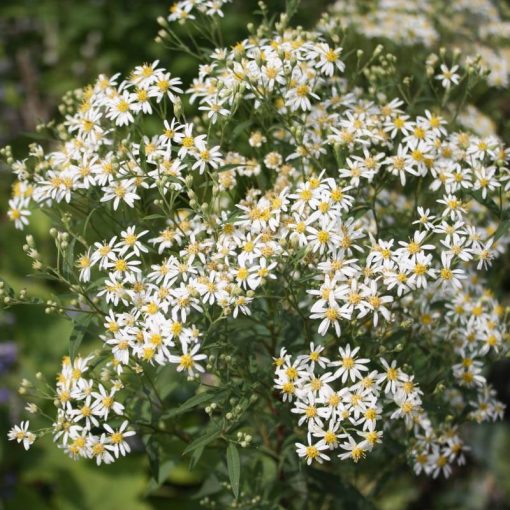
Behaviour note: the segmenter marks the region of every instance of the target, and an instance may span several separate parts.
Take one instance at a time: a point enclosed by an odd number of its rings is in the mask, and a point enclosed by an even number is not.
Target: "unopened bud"
[[[157,16],[157,22],[160,26],[165,27],[165,28],[169,26],[168,23],[168,22],[163,16],[159,16],[158,18]]]

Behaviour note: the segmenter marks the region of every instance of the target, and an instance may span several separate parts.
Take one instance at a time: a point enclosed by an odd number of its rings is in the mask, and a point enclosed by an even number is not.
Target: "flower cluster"
[[[131,417],[126,415],[128,378],[171,364],[194,380],[203,380],[214,367],[204,352],[221,344],[210,337],[229,336],[228,325],[252,318],[275,302],[300,324],[297,341],[280,333],[284,328],[271,328],[271,344],[252,338],[274,356],[278,347],[297,350],[314,340],[310,353],[292,358],[285,349],[277,360],[276,384],[309,434],[308,445],[298,444],[298,454],[310,461],[327,459],[327,451],[339,448],[356,461],[402,423],[410,432],[407,445],[417,472],[448,475],[453,462],[462,463],[464,447],[456,428],[467,418],[478,422],[500,418],[503,410],[485,376],[485,366],[508,348],[507,316],[487,285],[484,272],[505,250],[510,240],[507,231],[510,151],[496,135],[481,136],[461,127],[452,113],[427,98],[426,105],[365,90],[339,47],[318,32],[288,28],[283,21],[275,28],[212,52],[188,89],[156,62],[136,67],[128,78],[100,76],[95,84],[73,95],[65,106],[66,120],[54,130],[58,142],[48,151],[34,144],[27,159],[12,164],[16,179],[8,215],[18,228],[25,228],[34,208],[53,213],[58,257],[55,265],[45,263],[30,239],[25,250],[38,270],[67,287],[74,299],[64,296],[48,308],[81,315],[101,330],[102,356],[97,358],[114,376],[109,385],[85,376],[94,357],[65,360],[56,391],[57,416],[53,436],[72,457],[94,457],[99,464],[128,453]],[[223,3],[208,2],[178,2],[170,16],[182,19]],[[464,67],[443,67],[439,76],[447,102],[450,88],[469,72]],[[451,415],[448,424],[440,413],[424,412],[439,401]],[[341,360],[329,361],[322,349],[339,348]],[[24,427],[13,432],[13,439],[28,438]],[[383,371],[368,368],[371,359],[379,360]],[[396,355],[388,365],[382,345]],[[382,50],[377,49],[369,61],[378,65]],[[185,107],[189,102],[194,118],[186,118]],[[217,381],[232,376],[217,370]],[[214,329],[219,322],[227,323],[224,332]],[[459,118],[471,118],[459,105]],[[108,422],[111,418],[122,422],[119,429]],[[368,358],[356,358],[360,349]]]
[[[402,420],[407,431],[415,436],[415,447],[411,450],[415,471],[419,474],[422,470],[436,477],[441,471],[448,476],[453,462],[464,463],[463,452],[466,448],[458,435],[452,429],[446,438],[434,430],[427,414],[422,407],[422,392],[412,376],[406,373],[393,360],[390,364],[382,357],[379,361],[384,371],[369,370],[370,359],[358,357],[359,347],[352,349],[348,343],[345,348],[339,347],[339,360],[330,360],[324,356],[324,348],[311,343],[308,354],[297,356],[295,360],[283,350],[275,362],[275,387],[281,391],[284,399],[293,402],[292,412],[298,415],[298,425],[307,429],[307,444],[296,443],[298,456],[306,458],[307,464],[329,460],[333,451],[340,450],[338,457],[343,460],[348,459],[358,462],[383,439],[383,424],[388,430],[391,420]]]
[[[108,242],[96,243],[95,249],[81,256],[78,261],[81,281],[88,281],[92,267],[96,266],[107,275],[97,295],[111,307],[104,324],[106,334],[101,338],[112,352],[117,371],[121,372],[124,366],[130,365],[130,357],[156,364],[178,363],[178,371],[185,370],[192,376],[205,370],[198,362],[206,358],[204,354],[198,353],[200,332],[194,324],[189,321],[190,313],[203,312],[200,296],[205,296],[205,302],[211,304],[228,296],[222,284],[215,285],[216,275],[206,276],[206,268],[198,263],[204,256],[188,244],[179,258],[173,256],[167,257],[159,264],[152,265],[147,273],[142,270],[140,256],[148,251],[140,239],[147,231],[136,233],[134,226],[122,232],[119,240],[115,237]],[[168,238],[163,235],[151,240],[161,254],[167,248]],[[174,350],[177,341],[180,351]],[[196,248],[201,247],[194,242]]]
[[[55,202],[70,202],[73,195],[94,188],[100,189],[102,202],[112,202],[115,211],[122,202],[131,207],[141,198],[137,190],[147,187],[146,178],[150,179],[153,187],[161,177],[166,176],[165,189],[180,189],[181,174],[184,158],[193,157],[193,168],[202,173],[206,167],[216,168],[221,161],[217,147],[208,147],[205,141],[205,135],[193,136],[193,125],[165,121],[161,135],[150,138],[145,136],[137,144],[122,138],[121,126],[129,126],[142,117],[152,114],[165,97],[172,104],[179,103],[180,79],[171,77],[170,73],[158,67],[158,61],[135,68],[129,79],[117,84],[118,74],[111,78],[100,76],[94,86],[87,89],[81,94],[81,103],[74,115],[68,115],[65,124],[69,140],[64,142],[61,149],[44,155],[41,147],[33,147],[32,156],[37,159],[38,168],[31,184],[26,183],[29,176],[24,165],[16,165],[15,170],[20,178],[10,202],[9,216],[19,228],[28,223],[29,205],[32,200],[49,207]],[[180,147],[178,157],[172,158],[172,148],[176,143]],[[145,177],[146,165],[155,163],[155,168]]]
[[[58,375],[54,398],[57,409],[55,420],[51,427],[54,441],[73,459],[84,458],[94,458],[97,464],[110,463],[131,451],[127,438],[136,433],[128,428],[128,420],[119,421],[124,417],[124,405],[117,400],[117,394],[124,386],[120,380],[111,380],[109,385],[105,382],[98,382],[92,377],[90,364],[94,357],[89,356],[85,358],[77,357],[72,362],[68,356],[64,358],[61,371]],[[25,421],[13,427],[9,433],[8,438],[22,443],[27,450],[37,437],[47,432],[43,429],[39,435],[28,431],[29,422]],[[38,407],[30,403],[26,408],[32,413],[38,413]]]
[[[241,98],[253,104],[254,108],[258,108],[272,98],[272,108],[281,115],[287,115],[293,112],[305,112],[312,109],[312,104],[323,106],[318,95],[318,89],[325,85],[325,80],[344,70],[344,64],[341,58],[341,48],[331,46],[316,34],[289,30],[282,35],[276,34],[270,39],[248,39],[238,42],[231,51],[224,49],[218,49],[213,53],[211,65],[202,66],[198,77],[194,81],[189,91],[191,101],[200,98],[201,109],[206,110],[214,123],[216,117],[210,114],[224,115],[236,108]],[[250,142],[252,146],[260,147],[265,139],[261,136],[256,136]]]
[[[89,356],[85,358],[77,357],[72,361],[67,357],[63,359],[62,370],[58,375],[56,394],[56,402],[58,408],[56,420],[53,424],[53,438],[71,458],[94,458],[98,466],[102,463],[109,463],[130,452],[130,447],[126,439],[136,433],[131,430],[127,429],[128,421],[124,420],[118,427],[113,428],[110,421],[118,421],[123,417],[124,407],[118,400],[117,394],[123,387],[121,380],[115,380],[108,386],[89,377],[88,371],[93,357]]]

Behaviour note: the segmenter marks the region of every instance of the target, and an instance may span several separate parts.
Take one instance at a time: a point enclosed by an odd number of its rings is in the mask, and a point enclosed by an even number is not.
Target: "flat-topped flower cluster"
[[[465,464],[464,451],[466,447],[454,428],[443,427],[442,431],[434,430],[430,420],[422,405],[422,393],[412,376],[399,369],[395,361],[388,363],[383,357],[379,360],[383,371],[369,369],[370,359],[358,357],[359,347],[352,349],[348,343],[345,348],[339,347],[339,359],[331,360],[323,356],[323,347],[311,343],[309,353],[297,356],[295,360],[283,350],[275,361],[275,385],[282,392],[284,400],[290,400],[294,407],[290,410],[298,416],[298,425],[307,429],[307,444],[296,443],[297,452],[300,457],[306,458],[307,463],[330,461],[334,450],[340,450],[339,459],[351,459],[356,463],[383,440],[383,427],[388,428],[391,420],[401,420],[407,430],[412,432],[415,438],[411,452],[416,473],[425,472],[436,477],[442,472],[449,476],[452,463]]]
[[[126,439],[136,433],[132,430],[127,430],[128,421],[124,420],[119,427],[113,428],[108,422],[108,418],[115,420],[123,416],[125,406],[115,399],[117,392],[123,388],[123,383],[119,380],[112,380],[110,385],[96,381],[88,377],[89,363],[93,360],[92,355],[85,358],[77,357],[71,362],[70,358],[65,358],[62,365],[62,370],[57,378],[56,403],[58,408],[56,420],[53,426],[53,437],[70,457],[74,459],[83,458],[94,458],[97,464],[112,462],[116,459],[130,452],[130,447]],[[98,434],[98,428],[102,429]]]
[[[99,464],[129,453],[130,419],[123,390],[131,373],[142,377],[147,367],[172,365],[198,381],[211,368],[205,353],[214,324],[260,313],[257,304],[272,299],[303,323],[299,347],[294,338],[278,338],[274,348],[284,347],[276,362],[276,387],[290,400],[309,441],[296,449],[309,462],[327,460],[329,450],[342,449],[340,457],[358,460],[387,434],[397,433],[402,424],[411,432],[405,442],[417,473],[449,475],[452,463],[462,463],[464,447],[457,430],[465,417],[478,422],[500,418],[504,409],[486,380],[485,364],[507,350],[506,314],[485,283],[484,272],[506,248],[510,239],[500,224],[508,205],[510,152],[496,135],[480,137],[454,124],[449,112],[433,107],[416,112],[400,98],[370,93],[355,85],[340,49],[319,33],[282,27],[226,48],[216,48],[185,93],[183,83],[155,62],[136,67],[128,78],[100,76],[95,84],[69,98],[64,122],[56,129],[57,143],[49,150],[34,144],[29,157],[12,165],[17,178],[8,215],[19,229],[27,226],[34,207],[53,213],[59,258],[56,265],[44,262],[30,239],[25,250],[34,261],[34,268],[61,282],[75,296],[72,302],[63,296],[52,308],[88,316],[91,324],[101,329],[102,352],[93,365],[102,363],[108,375],[103,382],[86,374],[94,356],[66,358],[54,394],[58,414],[52,426],[55,441],[72,457],[94,457]],[[192,2],[179,2],[170,17],[192,17]],[[443,68],[442,87],[455,87],[455,69]],[[453,418],[447,422],[431,409],[439,400]],[[185,118],[185,99],[198,103],[193,120]],[[293,357],[289,349],[301,349],[313,340],[310,352]],[[25,425],[13,432],[13,439],[27,438]],[[434,377],[425,386],[419,378],[432,370]],[[221,2],[204,2],[205,8],[221,8]],[[331,352],[340,352],[340,359],[328,360]],[[385,350],[393,355],[391,363],[385,362]]]

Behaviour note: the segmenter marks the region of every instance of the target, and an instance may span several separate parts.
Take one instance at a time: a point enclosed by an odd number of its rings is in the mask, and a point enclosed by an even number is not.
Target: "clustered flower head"
[[[119,380],[113,380],[110,384],[98,382],[88,377],[89,364],[93,359],[92,355],[85,358],[78,357],[71,361],[68,357],[64,358],[62,369],[57,379],[56,397],[57,413],[56,420],[53,424],[53,436],[55,441],[72,459],[85,458],[94,458],[98,466],[102,463],[108,464],[130,452],[130,447],[126,439],[136,433],[132,430],[127,430],[128,420],[123,420],[119,427],[112,427],[109,421],[113,420],[118,422],[123,417],[124,405],[119,402],[116,395],[123,387],[123,383]]]
[[[284,401],[293,402],[292,412],[299,416],[297,425],[307,429],[307,444],[295,443],[298,456],[306,458],[306,463],[329,461],[334,450],[340,450],[339,459],[351,459],[356,463],[383,440],[383,430],[389,428],[393,420],[403,421],[404,429],[413,436],[409,450],[416,474],[423,472],[436,477],[441,473],[447,476],[451,473],[451,464],[465,464],[464,451],[468,448],[460,437],[456,427],[441,424],[436,429],[422,406],[422,393],[414,377],[399,368],[395,360],[389,363],[383,358],[379,358],[381,371],[370,369],[371,360],[359,357],[359,347],[352,349],[348,343],[345,348],[339,347],[338,359],[331,360],[324,356],[324,348],[311,343],[308,354],[298,355],[294,361],[283,347],[279,357],[275,359],[275,387],[281,392]],[[500,403],[493,399],[493,395],[485,389],[480,395],[479,402],[470,403],[476,413],[484,410],[480,421],[502,418],[503,408]]]
[[[96,83],[77,94],[57,132],[58,142],[50,151],[34,144],[27,159],[13,163],[16,181],[8,215],[18,228],[26,228],[31,210],[66,211],[58,240],[61,267],[46,267],[30,244],[26,250],[42,270],[69,286],[78,296],[79,306],[100,328],[105,367],[114,378],[105,383],[86,377],[93,357],[66,359],[57,383],[54,437],[69,455],[108,463],[130,451],[125,438],[132,434],[122,390],[130,373],[142,374],[148,367],[172,365],[192,379],[201,379],[212,325],[257,313],[256,304],[271,298],[302,322],[301,346],[314,341],[308,354],[290,353],[298,345],[287,337],[277,340],[284,349],[276,361],[276,386],[293,406],[309,442],[297,444],[297,452],[309,462],[326,460],[339,448],[341,458],[360,459],[387,435],[404,427],[409,434],[408,449],[417,473],[449,475],[452,463],[463,463],[465,448],[457,430],[464,417],[479,422],[501,418],[504,408],[485,379],[485,365],[507,350],[506,315],[484,280],[484,271],[505,251],[510,238],[498,224],[508,203],[510,152],[496,135],[479,136],[451,121],[451,116],[436,104],[416,112],[400,98],[370,93],[354,83],[341,49],[321,33],[289,28],[283,22],[273,30],[241,41],[231,48],[215,48],[188,89],[156,61],[136,67],[128,78],[100,76]],[[426,409],[432,382],[421,382],[436,362],[442,390],[435,396],[454,418],[447,423]],[[178,2],[170,17],[191,17],[193,9],[212,9],[216,2]],[[183,112],[184,97],[197,104],[196,117],[188,119]],[[444,68],[442,86],[456,82],[456,68]],[[396,354],[390,363],[380,349],[384,344]],[[13,430],[13,439],[25,439],[26,429]],[[428,360],[419,367],[413,366],[418,354]],[[325,355],[333,351],[341,356],[330,361]],[[97,214],[103,224],[93,227]]]

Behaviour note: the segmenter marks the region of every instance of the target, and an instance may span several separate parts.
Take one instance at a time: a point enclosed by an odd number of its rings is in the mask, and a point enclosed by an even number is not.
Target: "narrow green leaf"
[[[198,463],[202,455],[204,450],[204,446],[201,446],[194,450],[191,456],[190,463],[190,467],[189,465],[190,471],[194,469]]]
[[[82,232],[82,236],[85,236],[89,223],[91,220],[93,214],[99,209],[100,209],[100,206],[97,206],[93,208],[87,216],[83,225]]]
[[[240,458],[238,450],[234,443],[230,443],[227,449],[227,465],[228,473],[234,496],[238,498],[239,494],[240,480]]]
[[[494,235],[494,241],[496,241],[504,235],[510,230],[510,220],[505,220],[500,223]]]
[[[177,416],[186,412],[198,406],[209,402],[222,397],[225,392],[226,391],[222,390],[217,392],[213,391],[201,393],[192,397],[185,402],[180,406],[174,409],[172,409],[162,414],[162,418],[169,418]]]
[[[314,490],[324,494],[329,493],[334,495],[341,504],[340,508],[348,508],[351,510],[375,510],[375,506],[371,499],[365,496],[354,486],[344,480],[338,475],[333,473],[329,473],[318,469],[312,468],[306,471],[310,476],[310,485]]]
[[[231,140],[235,140],[251,126],[252,122],[251,120],[247,120],[237,124],[233,131],[232,130]]]
[[[190,498],[194,500],[201,499],[207,496],[218,493],[223,489],[219,481],[213,471],[208,478],[206,478],[198,492],[194,493]]]
[[[91,315],[87,314],[79,317],[75,320],[73,331],[71,333],[69,341],[69,356],[73,362],[76,355],[86,333],[92,319]]]
[[[183,452],[183,455],[192,452],[198,448],[202,448],[212,442],[216,439],[221,435],[221,430],[217,429],[214,429],[201,436],[188,445]]]
[[[44,273],[33,273],[31,274],[27,274],[25,277],[30,278],[53,281],[61,281],[55,276],[50,274]]]
[[[493,199],[488,196],[484,199],[480,190],[476,190],[471,192],[472,197],[478,202],[488,208],[494,215],[499,216],[501,212],[499,206],[495,203]]]
[[[157,219],[165,219],[167,218],[163,215],[159,214],[149,214],[151,215],[144,216],[142,219],[142,221],[151,221]]]
[[[151,473],[154,480],[159,487],[160,483],[160,453],[158,445],[156,441],[152,435],[147,435],[142,438],[145,445],[146,452],[148,456],[149,460],[149,464]]]
[[[70,275],[73,273],[74,265],[74,255],[76,243],[76,239],[74,237],[69,243],[67,248],[65,252],[65,257],[62,262],[62,264],[64,275]]]

